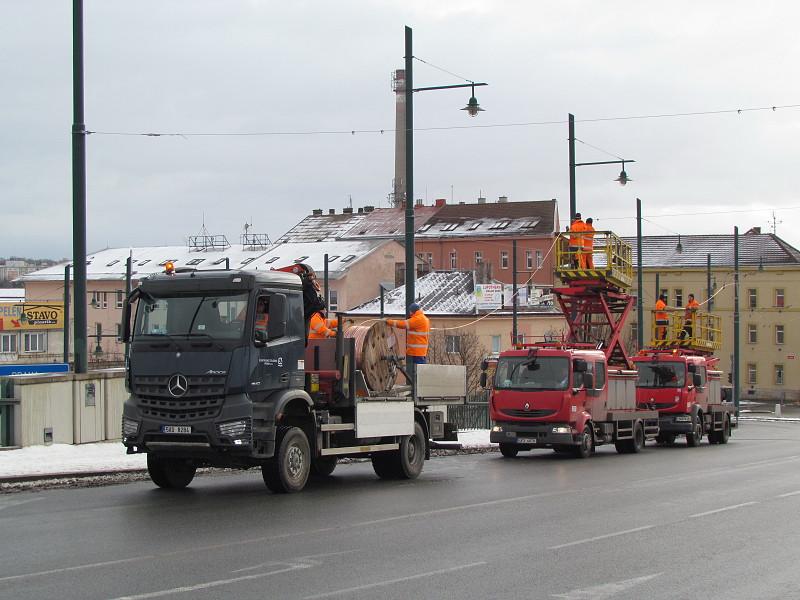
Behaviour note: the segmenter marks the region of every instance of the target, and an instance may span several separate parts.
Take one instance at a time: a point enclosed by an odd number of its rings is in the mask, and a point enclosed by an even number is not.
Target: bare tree
[[[473,397],[483,390],[479,385],[481,361],[488,355],[487,349],[483,346],[474,330],[452,329],[454,330],[435,330],[430,337],[427,359],[430,364],[443,364],[462,365],[466,366],[467,388],[467,397]]]

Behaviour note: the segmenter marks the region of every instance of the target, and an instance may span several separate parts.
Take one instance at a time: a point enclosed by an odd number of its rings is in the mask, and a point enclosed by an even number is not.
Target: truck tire
[[[188,486],[194,478],[196,471],[196,466],[186,460],[166,458],[162,458],[152,454],[147,454],[147,467],[150,478],[158,487],[165,489],[182,489]]]
[[[391,455],[395,453],[394,451],[390,452],[380,452],[374,453],[371,457],[372,466],[375,473],[380,479],[395,479],[400,478],[397,469],[397,460]]]
[[[297,427],[290,427],[282,426],[277,428],[276,443],[277,453],[262,466],[262,477],[268,489],[275,493],[292,493],[301,491],[306,485],[311,469],[311,459],[310,446],[306,435],[303,430]]]
[[[508,458],[513,458],[517,456],[519,449],[515,444],[505,443],[499,443],[499,448],[501,453],[503,457]]]
[[[687,447],[698,447],[703,437],[703,417],[701,413],[698,413],[692,416],[692,431],[686,434],[686,439]]]
[[[311,470],[313,475],[320,477],[326,477],[331,475],[335,470],[337,463],[337,456],[321,456],[313,459],[311,463]]]
[[[421,473],[425,458],[426,442],[424,432],[419,423],[414,423],[414,435],[406,437],[401,441],[399,450],[395,451],[375,453],[371,459],[374,471],[382,479],[414,479]]]
[[[632,439],[615,442],[615,447],[618,453],[625,454],[633,454],[641,452],[645,444],[645,439],[644,430],[641,423],[637,422],[634,427]]]
[[[714,444],[727,444],[730,436],[730,422],[729,418],[726,414],[724,417],[722,430],[718,431],[713,431],[708,434],[708,439],[709,443]]]
[[[584,428],[578,445],[573,448],[573,453],[576,458],[584,459],[590,457],[594,450],[594,438],[591,426],[587,424]]]

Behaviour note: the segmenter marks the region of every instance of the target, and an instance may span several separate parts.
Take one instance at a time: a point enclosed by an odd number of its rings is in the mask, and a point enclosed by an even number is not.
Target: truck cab
[[[654,413],[636,411],[633,390],[634,372],[622,369],[609,369],[604,352],[597,350],[545,347],[504,351],[499,355],[495,368],[490,399],[490,414],[493,424],[489,441],[499,444],[503,456],[515,456],[519,451],[537,448],[550,448],[560,453],[571,453],[584,458],[592,453],[596,445],[614,441],[620,451],[626,451],[635,443],[637,452],[652,433]]]

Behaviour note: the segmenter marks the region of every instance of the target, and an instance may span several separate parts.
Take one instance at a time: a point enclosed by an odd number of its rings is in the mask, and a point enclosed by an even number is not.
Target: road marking
[[[662,573],[656,573],[650,575],[614,582],[599,585],[587,588],[573,590],[563,594],[554,594],[553,597],[569,600],[606,600],[640,584],[662,575]]]
[[[718,509],[713,510],[695,514],[689,516],[689,518],[696,518],[718,513],[732,510],[747,506],[758,504],[760,502],[754,501],[729,506]]]
[[[305,596],[304,600],[313,600],[376,588],[410,581],[432,576],[444,574],[474,567],[486,565],[486,562],[476,562],[449,568],[418,574],[405,577],[368,584],[309,596]]]
[[[353,550],[349,550],[325,553],[316,554],[299,557],[293,557],[291,561],[299,561],[320,564],[320,561],[314,559],[350,554],[361,551],[358,548]],[[288,564],[285,562],[278,562],[272,561],[231,571],[233,573],[237,573],[246,571],[250,571],[261,568],[273,566],[281,564]]]
[[[186,586],[115,598],[114,600],[140,600],[165,596],[182,593],[186,593],[209,589],[244,581],[253,580],[312,567],[312,564],[290,564],[288,567],[262,573],[212,581],[194,585]]]
[[[14,580],[37,577],[40,576],[79,570],[95,568],[152,559],[156,556],[142,556],[124,559],[94,563],[48,570],[4,577],[0,578],[0,582]]]
[[[0,499],[0,510],[33,502],[39,500],[44,499],[40,497],[34,497],[36,498],[16,499]]]
[[[555,546],[549,547],[548,550],[554,550],[591,542],[629,534],[650,529],[654,527],[654,525],[648,525],[640,527],[621,531],[575,541]]]
[[[793,492],[785,493],[777,496],[777,498],[783,498],[798,495],[800,495],[800,491],[795,491]]]

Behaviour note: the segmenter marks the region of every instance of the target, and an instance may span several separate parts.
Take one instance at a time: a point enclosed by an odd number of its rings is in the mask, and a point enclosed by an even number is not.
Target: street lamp
[[[577,211],[576,206],[575,179],[575,168],[581,166],[615,164],[621,164],[622,168],[618,177],[614,180],[624,187],[631,180],[628,176],[625,170],[625,164],[637,161],[630,159],[622,159],[610,161],[602,161],[579,163],[575,163],[575,145],[574,122],[574,115],[568,114],[569,134],[569,173],[570,195],[570,224],[574,219]]]
[[[405,89],[404,93],[405,105],[406,175],[405,214],[405,261],[406,265],[405,280],[405,296],[407,305],[415,301],[415,259],[414,236],[415,232],[414,221],[413,162],[413,93],[425,91],[460,88],[471,88],[472,93],[467,105],[463,109],[472,117],[483,111],[475,96],[474,87],[479,86],[484,86],[488,84],[466,80],[470,83],[462,84],[413,88],[413,71],[412,28],[405,26]]]

